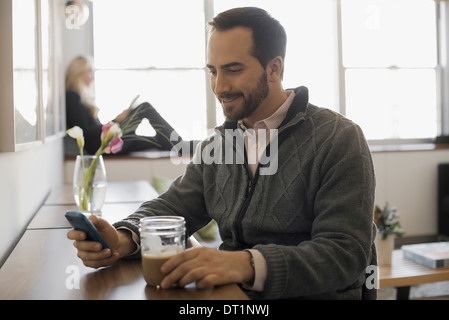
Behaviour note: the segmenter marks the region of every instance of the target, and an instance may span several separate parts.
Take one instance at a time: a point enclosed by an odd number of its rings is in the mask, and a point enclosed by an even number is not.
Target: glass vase
[[[101,209],[104,203],[106,194],[107,186],[106,172],[102,156],[82,156],[78,155],[76,158],[73,180],[73,192],[75,201],[78,207],[81,212],[90,214],[101,215]]]

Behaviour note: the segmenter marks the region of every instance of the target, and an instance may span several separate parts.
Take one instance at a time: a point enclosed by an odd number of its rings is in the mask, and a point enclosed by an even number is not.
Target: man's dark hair
[[[277,56],[281,56],[284,61],[285,59],[287,37],[286,33],[282,25],[267,12],[265,10],[255,7],[243,7],[241,8],[236,8],[225,11],[217,15],[209,24],[211,27],[211,32],[215,31],[227,31],[238,26],[250,28],[253,32],[254,48],[251,54],[256,57],[265,69],[270,60]],[[281,75],[283,75],[283,69]]]

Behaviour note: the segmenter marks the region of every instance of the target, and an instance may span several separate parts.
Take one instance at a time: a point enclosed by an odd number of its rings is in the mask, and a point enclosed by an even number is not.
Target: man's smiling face
[[[228,120],[235,121],[243,119],[252,115],[263,102],[269,93],[269,89],[266,72],[258,60],[252,53],[254,46],[252,34],[252,30],[244,27],[236,27],[226,31],[214,31],[211,35],[208,48],[208,66],[211,76],[211,87],[215,95],[222,105],[224,114]]]

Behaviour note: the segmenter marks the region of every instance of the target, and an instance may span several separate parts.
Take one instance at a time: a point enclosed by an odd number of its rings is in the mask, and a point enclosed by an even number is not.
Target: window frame
[[[205,86],[205,97],[202,98],[206,107],[206,113],[205,118],[206,128],[201,127],[201,131],[209,133],[216,125],[216,103],[214,94],[210,91],[210,80],[208,71],[205,60],[202,66],[156,66],[153,64],[150,66],[106,66],[108,67],[102,66],[98,67],[98,63],[94,64],[93,73],[107,71],[116,72],[114,71],[133,72],[137,71],[147,73],[168,71],[166,72],[189,71],[203,72]],[[207,0],[194,0],[196,1],[200,1],[204,11],[204,18],[205,24],[213,18],[213,1]],[[95,35],[94,31],[95,19],[95,8],[93,4],[89,4],[89,8],[93,13],[91,18],[90,18],[92,26],[92,51],[94,56],[94,60],[97,61],[95,54]],[[205,30],[205,46],[204,55],[206,58],[207,52],[207,30]],[[166,117],[168,122],[172,124],[172,121]],[[202,140],[207,136],[201,136]],[[193,137],[193,139],[198,139],[197,137]]]
[[[437,76],[437,85],[439,92],[437,96],[437,101],[439,109],[439,119],[438,123],[440,127],[438,129],[439,135],[444,136],[449,136],[449,38],[449,0],[436,0],[437,20],[437,52],[438,56],[437,59],[438,63]]]

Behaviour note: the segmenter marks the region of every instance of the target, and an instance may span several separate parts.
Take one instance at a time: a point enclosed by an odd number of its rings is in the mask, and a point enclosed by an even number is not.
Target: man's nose
[[[219,96],[225,93],[231,92],[231,87],[227,78],[222,75],[217,74],[217,75],[212,83],[213,87],[213,90],[216,95]]]

